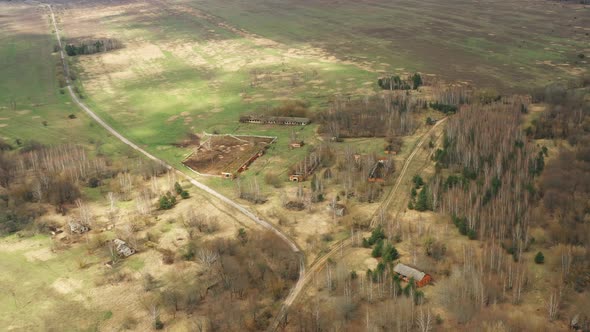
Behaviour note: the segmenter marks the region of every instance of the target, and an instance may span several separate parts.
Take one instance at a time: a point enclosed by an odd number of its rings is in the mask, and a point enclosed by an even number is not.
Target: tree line
[[[116,39],[110,38],[104,38],[102,39],[97,39],[85,40],[74,42],[70,42],[66,44],[65,49],[67,55],[69,56],[88,55],[97,53],[101,53],[123,48],[124,46],[122,42]]]

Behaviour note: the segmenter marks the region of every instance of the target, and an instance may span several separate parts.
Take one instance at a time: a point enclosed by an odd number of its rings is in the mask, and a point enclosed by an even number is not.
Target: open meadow
[[[54,52],[55,39],[51,32],[47,19],[47,11],[40,7],[27,5],[2,3],[2,13],[0,19],[0,66],[2,73],[0,81],[0,137],[13,146],[22,145],[31,140],[47,144],[62,144],[74,142],[84,145],[98,152],[113,155],[130,154],[127,148],[111,137],[71,102],[63,88],[64,81],[58,54]]]

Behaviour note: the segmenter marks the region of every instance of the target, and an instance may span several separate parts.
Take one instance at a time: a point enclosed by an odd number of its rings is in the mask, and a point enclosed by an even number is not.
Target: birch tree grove
[[[542,151],[532,143],[528,142],[520,127],[521,108],[526,106],[527,98],[515,96],[491,104],[470,106],[451,118],[445,131],[444,148],[436,151],[435,158],[438,168],[448,168],[456,174],[444,178],[439,173],[432,182],[434,204],[440,211],[457,217],[457,225],[464,234],[474,237],[500,240],[509,239],[518,256],[518,251],[528,240],[530,218],[530,209],[535,193],[533,178],[539,174],[544,166],[544,156]]]
[[[426,100],[401,92],[379,94],[375,96],[367,96],[361,99],[347,100],[338,99],[331,104],[328,110],[318,116],[321,125],[319,131],[335,138],[358,137],[384,137],[410,134],[415,130],[416,126],[413,113],[423,108],[426,104]]]

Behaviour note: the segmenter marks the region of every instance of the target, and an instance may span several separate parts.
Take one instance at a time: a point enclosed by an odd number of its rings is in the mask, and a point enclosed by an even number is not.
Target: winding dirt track
[[[198,188],[215,197],[246,216],[257,224],[274,233],[284,241],[300,259],[299,279],[284,303],[280,311],[280,316],[284,315],[289,304],[288,300],[293,297],[293,292],[300,288],[305,276],[305,256],[293,240],[280,230],[270,223],[260,218],[243,206],[202,183],[201,183],[162,160],[154,156],[125,137],[104,121],[78,98],[72,87],[69,77],[69,70],[62,44],[61,38],[53,10],[51,5],[38,3],[48,8],[51,19],[51,22],[55,32],[58,45],[60,49],[60,56],[66,79],[67,89],[73,101],[94,120],[107,130],[111,134],[124,143],[152,160],[160,163],[183,178],[187,179],[191,184]]]

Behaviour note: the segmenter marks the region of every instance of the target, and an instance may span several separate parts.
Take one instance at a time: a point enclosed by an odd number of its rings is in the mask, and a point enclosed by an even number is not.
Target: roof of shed
[[[414,278],[414,280],[419,281],[423,279],[426,274],[423,272],[419,271],[416,269],[400,263],[401,264],[397,264],[394,268],[394,272],[395,272],[408,278]]]

